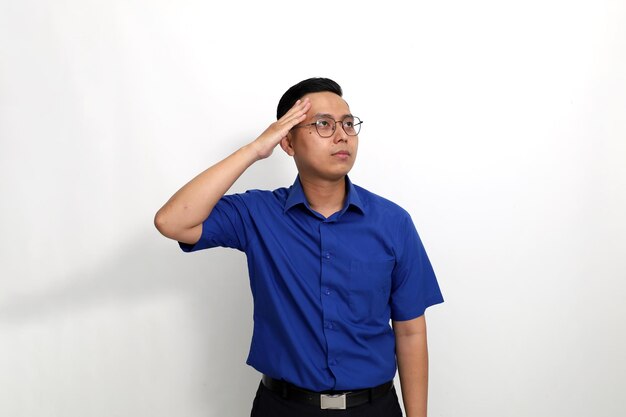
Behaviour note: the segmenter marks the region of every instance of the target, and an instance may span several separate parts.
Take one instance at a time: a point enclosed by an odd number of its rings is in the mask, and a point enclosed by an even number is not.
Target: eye
[[[328,120],[324,119],[321,119],[316,122],[316,123],[318,127],[326,128],[330,126],[330,122]]]
[[[353,128],[355,125],[355,118],[352,116],[348,116],[343,119],[343,126],[349,128]]]

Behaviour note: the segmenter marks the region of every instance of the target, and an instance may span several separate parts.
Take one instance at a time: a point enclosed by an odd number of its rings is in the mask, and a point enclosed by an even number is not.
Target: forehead
[[[329,114],[338,117],[351,113],[349,107],[346,101],[342,97],[330,92],[318,92],[308,94],[302,97],[307,97],[310,99],[311,107],[307,113],[309,116],[317,114]]]

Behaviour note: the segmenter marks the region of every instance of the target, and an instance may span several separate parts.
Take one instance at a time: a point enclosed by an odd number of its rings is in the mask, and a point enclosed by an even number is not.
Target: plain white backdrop
[[[446,302],[427,311],[431,363],[430,416],[462,417],[626,416],[626,216],[626,5],[623,1],[593,0],[386,2],[273,2],[0,0],[0,415],[13,417],[246,416],[260,376],[245,364],[252,329],[251,304],[244,255],[222,248],[188,255],[153,229],[153,213],[187,180],[256,137],[274,119],[276,103],[288,86],[311,76],[331,77],[341,84],[353,112],[365,120],[352,181],[401,204],[412,214],[439,278]],[[294,164],[279,148],[271,158],[252,166],[231,191],[291,185],[296,175]]]

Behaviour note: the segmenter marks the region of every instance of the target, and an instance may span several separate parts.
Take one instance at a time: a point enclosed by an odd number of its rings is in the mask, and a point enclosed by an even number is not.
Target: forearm
[[[280,141],[284,139],[293,127],[306,118],[306,113],[310,106],[310,101],[306,98],[298,101],[283,117],[273,123],[255,140],[206,170],[197,176],[175,193],[170,199],[157,213],[154,220],[155,225],[160,232],[167,237],[187,243],[196,243],[201,235],[201,224],[207,218],[218,201],[228,190],[245,170],[257,160],[269,157]]]
[[[404,405],[408,417],[426,417],[427,413],[428,383],[428,354],[426,333],[424,328],[424,332],[402,335],[396,335],[396,353]]]
[[[206,170],[191,180],[173,195],[157,213],[155,217],[155,225],[162,234],[173,239],[184,240],[185,231],[198,226],[207,218],[215,205],[247,168],[259,159],[252,143],[241,148],[229,156]]]

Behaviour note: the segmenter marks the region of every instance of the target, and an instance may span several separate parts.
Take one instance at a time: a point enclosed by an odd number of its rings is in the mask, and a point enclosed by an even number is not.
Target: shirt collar
[[[288,194],[284,207],[284,212],[286,212],[298,204],[303,204],[310,210],[311,210],[302,187],[299,176],[297,176],[293,184],[290,188]],[[347,196],[345,204],[341,212],[341,214],[351,207],[355,208],[363,214],[365,214],[365,211],[357,190],[350,180],[347,174],[345,178],[347,191]]]

